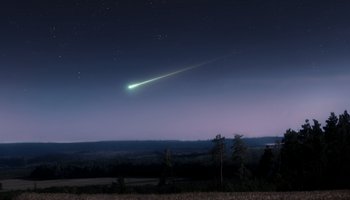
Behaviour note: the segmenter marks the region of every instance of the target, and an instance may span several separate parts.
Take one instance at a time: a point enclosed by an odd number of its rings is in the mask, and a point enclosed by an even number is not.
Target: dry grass
[[[3,191],[19,190],[36,189],[34,188],[41,189],[53,187],[74,186],[79,186],[102,185],[110,185],[114,182],[116,182],[116,178],[90,178],[86,179],[60,179],[54,180],[36,181],[16,179],[1,180],[2,185],[3,187]],[[156,185],[159,179],[151,178],[125,178],[125,184],[129,186],[138,185],[143,185],[147,184],[152,185]]]
[[[332,199],[343,200],[350,199],[350,191],[316,191],[314,192],[255,192],[233,193],[188,193],[180,194],[158,195],[91,195],[82,195],[60,194],[37,194],[31,193],[23,194],[15,200],[189,200],[187,199],[196,200],[261,200],[327,200],[334,200]]]

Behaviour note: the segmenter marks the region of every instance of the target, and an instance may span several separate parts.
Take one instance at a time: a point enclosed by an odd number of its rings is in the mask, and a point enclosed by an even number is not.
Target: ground
[[[74,186],[78,186],[101,185],[109,185],[118,180],[115,178],[90,178],[86,179],[61,179],[51,180],[39,181],[29,180],[15,179],[1,180],[3,191],[19,190],[36,189],[40,189],[53,187]],[[158,183],[158,179],[154,178],[125,178],[125,182],[128,186],[137,185],[143,185],[145,184],[154,185]]]
[[[194,200],[261,200],[327,200],[334,200],[332,199],[343,200],[350,199],[350,191],[313,191],[311,192],[254,192],[232,193],[188,193],[180,194],[158,195],[93,195],[81,195],[59,194],[37,194],[31,193],[23,194],[15,200],[164,200],[185,200],[189,199]]]

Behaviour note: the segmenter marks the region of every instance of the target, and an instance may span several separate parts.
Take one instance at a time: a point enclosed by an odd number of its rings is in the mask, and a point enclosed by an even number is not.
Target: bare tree
[[[164,185],[168,183],[170,178],[170,181],[173,181],[171,180],[172,176],[172,166],[171,155],[171,151],[168,149],[167,148],[164,152],[163,157],[163,171],[160,180],[159,185]]]

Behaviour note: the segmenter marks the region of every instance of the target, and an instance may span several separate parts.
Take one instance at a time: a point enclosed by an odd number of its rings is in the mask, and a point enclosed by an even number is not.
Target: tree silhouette
[[[225,155],[225,137],[222,137],[221,134],[218,134],[212,141],[214,144],[214,146],[212,150],[212,153],[214,161],[217,164],[215,165],[219,165],[220,187],[221,186],[222,188],[223,184],[223,163]]]
[[[243,141],[242,139],[243,135],[235,134],[234,136],[232,149],[233,151],[232,155],[232,159],[236,166],[238,166],[238,175],[240,179],[241,180],[242,180],[248,177],[250,173],[249,172],[247,168],[245,166],[245,159],[247,151],[247,147]]]
[[[346,110],[343,114],[339,115],[339,119],[333,112],[326,121],[326,125],[322,129],[321,125],[317,120],[313,120],[313,125],[310,124],[308,119],[302,126],[301,130],[297,132],[289,129],[284,135],[283,144],[281,151],[281,172],[285,180],[288,180],[288,184],[287,189],[311,189],[340,188],[349,187],[350,171],[349,173],[350,165],[350,116]]]
[[[168,183],[170,177],[172,177],[172,168],[171,155],[171,151],[168,149],[167,149],[164,151],[162,164],[163,166],[163,171],[160,180],[159,185],[164,185]]]
[[[274,156],[272,148],[268,146],[267,145],[264,151],[264,153],[262,156],[260,160],[259,167],[259,175],[264,178],[269,178],[272,176],[274,164]]]

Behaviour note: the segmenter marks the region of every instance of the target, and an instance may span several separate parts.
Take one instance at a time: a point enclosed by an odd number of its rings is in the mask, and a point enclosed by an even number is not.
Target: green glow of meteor
[[[228,56],[223,56],[221,57],[207,61],[202,63],[185,68],[182,69],[174,72],[157,77],[144,81],[141,82],[128,85],[127,88],[130,90],[132,90],[138,87],[164,78],[178,74],[192,69],[203,66],[204,65],[211,63],[215,61],[223,58]]]
[[[129,85],[128,88],[130,90],[134,89],[138,87],[146,84],[152,82],[174,75],[180,73],[194,68],[199,66],[201,65],[197,65],[189,67],[167,74],[154,78],[141,82]]]

